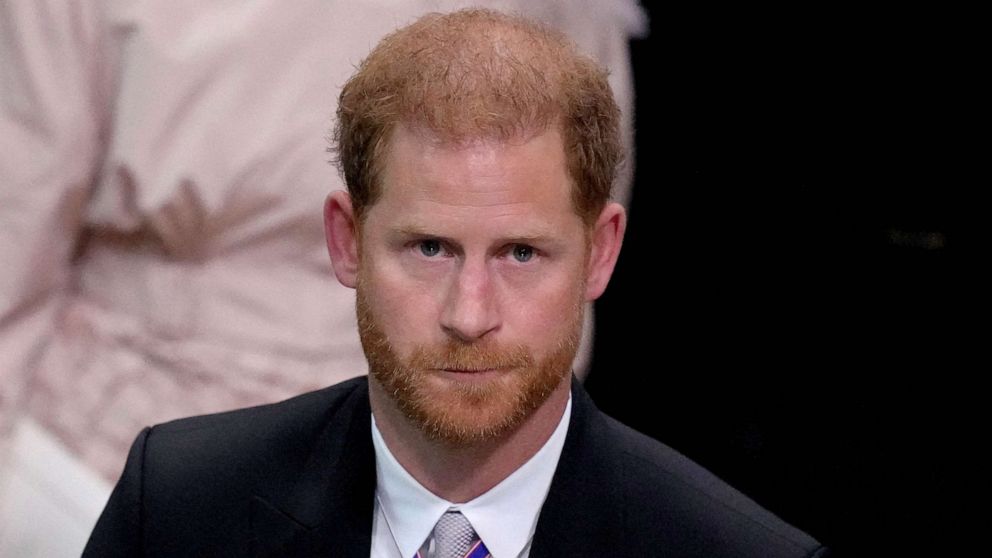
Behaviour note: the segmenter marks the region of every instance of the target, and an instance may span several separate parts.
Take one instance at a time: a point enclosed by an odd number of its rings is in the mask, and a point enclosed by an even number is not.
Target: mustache
[[[493,345],[470,345],[451,342],[432,346],[422,346],[415,349],[409,360],[409,365],[414,368],[423,369],[450,369],[472,371],[498,369],[516,368],[533,366],[535,360],[529,349],[522,345],[510,347],[501,347]]]

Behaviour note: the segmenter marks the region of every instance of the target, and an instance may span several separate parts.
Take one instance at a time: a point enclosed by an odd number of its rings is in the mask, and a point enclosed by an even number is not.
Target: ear
[[[359,225],[356,221],[350,196],[344,191],[335,191],[328,195],[324,207],[324,226],[327,245],[334,272],[339,282],[346,287],[356,288],[359,263]]]
[[[585,298],[587,302],[597,299],[605,290],[615,267],[620,251],[626,226],[626,213],[622,205],[611,202],[602,210],[592,230],[590,242],[590,256],[586,271],[586,287]]]

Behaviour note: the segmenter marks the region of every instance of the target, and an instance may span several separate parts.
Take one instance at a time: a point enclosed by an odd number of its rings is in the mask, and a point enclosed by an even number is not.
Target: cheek
[[[367,295],[368,304],[380,327],[397,350],[405,354],[410,344],[420,344],[430,340],[429,335],[436,327],[439,309],[436,287],[430,289],[431,281],[422,281],[411,277],[399,267],[386,261],[379,260],[375,265],[365,261],[360,272],[363,287]]]
[[[581,312],[583,302],[584,288],[581,280],[574,275],[570,275],[554,278],[547,278],[537,288],[512,291],[503,297],[504,322],[514,326],[515,336],[527,344],[536,346],[537,342],[544,344],[559,341],[566,329],[573,327],[577,313]]]

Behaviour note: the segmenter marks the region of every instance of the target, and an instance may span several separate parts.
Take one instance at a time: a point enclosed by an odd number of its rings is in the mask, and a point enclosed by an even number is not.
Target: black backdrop
[[[984,498],[989,484],[977,459],[989,439],[982,427],[980,381],[989,359],[974,360],[973,343],[985,337],[977,298],[979,242],[963,196],[987,185],[965,168],[984,149],[973,105],[981,72],[970,65],[979,35],[969,33],[968,15],[829,7],[730,11],[712,7],[665,9],[650,7],[651,36],[631,42],[637,95],[635,186],[624,252],[607,294],[597,302],[597,338],[588,389],[604,411],[687,454],[786,519],[833,547],[839,557],[953,552],[965,548],[965,537],[989,525]]]

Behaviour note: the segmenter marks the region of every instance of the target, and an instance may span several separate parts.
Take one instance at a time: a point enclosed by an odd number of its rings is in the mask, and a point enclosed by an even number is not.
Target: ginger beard
[[[360,337],[372,378],[380,384],[402,414],[422,431],[430,439],[456,446],[465,446],[498,439],[517,428],[531,413],[541,405],[570,373],[582,331],[583,305],[578,301],[564,319],[560,337],[546,356],[536,359],[527,346],[500,347],[490,343],[467,344],[453,339],[441,344],[415,346],[408,358],[399,356],[379,324],[370,303],[360,274],[355,296]],[[430,375],[442,374],[437,370],[454,368],[475,370],[501,369],[496,378],[482,382],[442,382]]]

